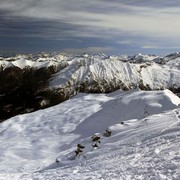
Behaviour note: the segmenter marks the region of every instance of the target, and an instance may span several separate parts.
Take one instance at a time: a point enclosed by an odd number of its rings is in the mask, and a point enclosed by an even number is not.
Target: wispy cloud
[[[94,53],[92,54],[97,53],[108,53],[114,49],[111,47],[87,47],[85,48],[72,48],[62,49],[62,52],[65,52],[75,54],[90,53],[88,54]]]
[[[114,0],[110,1],[106,0],[93,0],[89,1],[81,0],[50,0],[20,0],[16,1],[12,0],[2,0],[0,7],[0,19],[2,23],[0,25],[0,37],[8,35],[26,37],[34,37],[55,40],[68,40],[86,38],[96,38],[104,40],[112,40],[115,44],[128,45],[137,45],[140,47],[146,47],[146,49],[157,46],[158,47],[164,44],[164,42],[168,42],[169,46],[176,47],[180,46],[180,28],[179,24],[180,14],[180,0],[175,0],[171,1],[167,0],[153,0],[149,1],[139,0],[130,0],[126,1],[122,0]]]
[[[179,46],[175,47],[171,46],[161,46],[153,45],[155,46],[151,45],[145,45],[147,46],[142,46],[143,49],[161,49],[159,50],[164,49],[179,49],[180,47]]]

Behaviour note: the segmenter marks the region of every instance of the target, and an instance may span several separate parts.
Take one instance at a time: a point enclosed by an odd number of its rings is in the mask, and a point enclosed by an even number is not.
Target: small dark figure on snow
[[[95,143],[96,144],[92,144],[93,149],[99,146]]]
[[[86,147],[80,144],[77,144],[77,149],[75,151],[76,157],[82,153],[83,152],[82,148],[83,149]]]
[[[101,143],[100,138],[100,136],[95,135],[94,134],[91,138],[94,143],[95,141],[95,144],[92,144],[93,149],[92,150],[97,147],[98,147],[98,143]]]
[[[100,137],[96,135],[93,135],[91,138],[93,142],[95,142],[102,143],[100,141]]]
[[[75,151],[76,156],[80,155],[80,153],[84,152],[79,148],[78,147]]]
[[[103,136],[108,137],[110,137],[112,133],[110,130],[106,129],[105,132],[104,134],[103,132]]]
[[[84,149],[86,147],[80,144],[77,144],[77,147],[81,149]]]

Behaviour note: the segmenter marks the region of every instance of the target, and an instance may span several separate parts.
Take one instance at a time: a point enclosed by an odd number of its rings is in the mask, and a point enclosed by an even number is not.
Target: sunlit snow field
[[[128,92],[118,91],[108,94],[89,94],[81,93],[71,99],[56,106],[46,109],[27,114],[16,116],[4,122],[0,125],[0,150],[1,154],[0,159],[0,179],[26,180],[29,179],[68,179],[122,179],[126,180],[139,179],[180,179],[180,110],[178,106],[180,103],[180,99],[169,90],[157,91],[147,91],[133,90]],[[102,139],[97,148],[92,148],[93,143],[91,137],[96,133]],[[80,156],[75,157],[75,152],[78,142],[84,146],[83,152]],[[104,137],[103,134],[107,128],[112,131],[111,137]]]

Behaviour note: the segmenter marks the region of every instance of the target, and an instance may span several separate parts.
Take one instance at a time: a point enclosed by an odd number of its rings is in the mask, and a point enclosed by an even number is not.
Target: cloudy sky
[[[84,52],[91,53],[95,53],[99,52],[109,54],[126,54],[145,53],[158,54],[163,55],[172,52],[180,51],[180,0],[88,0],[4,0],[0,0],[0,53],[14,52],[21,53],[34,53],[42,51],[53,52],[66,52],[79,54]]]

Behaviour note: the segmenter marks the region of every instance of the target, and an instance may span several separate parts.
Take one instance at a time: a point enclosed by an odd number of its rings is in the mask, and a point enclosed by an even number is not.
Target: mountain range
[[[50,53],[40,53],[38,54],[0,56],[0,96],[1,104],[0,109],[1,121],[17,114],[29,112],[39,109],[48,107],[59,103],[65,101],[79,92],[100,93],[109,93],[119,89],[126,90],[136,89],[138,88],[142,90],[158,90],[169,89],[175,93],[180,93],[180,53],[173,53],[163,57],[152,55],[145,55],[139,54],[130,56],[126,55],[113,55],[109,56],[104,54],[96,54],[92,55],[86,54],[79,55]]]

